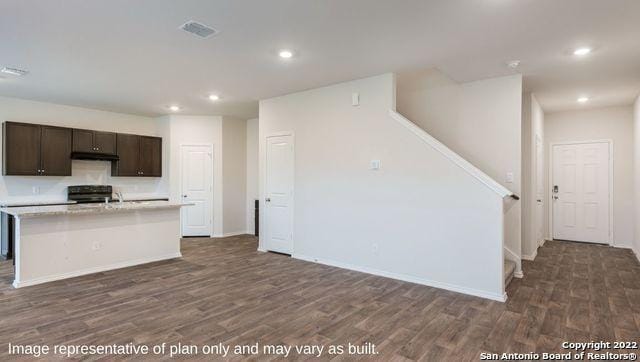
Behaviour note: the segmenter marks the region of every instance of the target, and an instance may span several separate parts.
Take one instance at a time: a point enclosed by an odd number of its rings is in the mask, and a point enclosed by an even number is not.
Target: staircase
[[[513,279],[516,267],[516,263],[513,261],[506,259],[504,261],[504,272],[505,288],[508,286],[512,279]]]
[[[452,177],[460,175],[456,182],[464,182],[474,188],[466,190],[470,193],[487,187],[481,192],[485,193],[487,189],[494,192],[496,199],[487,199],[486,207],[490,207],[490,214],[486,215],[491,221],[487,224],[493,232],[490,236],[488,233],[483,241],[486,245],[486,258],[497,264],[504,256],[506,247],[504,241],[506,230],[504,225],[506,212],[504,199],[509,197],[519,201],[519,197],[436,139],[419,126],[406,118],[394,110],[390,110],[389,114],[392,119],[415,135],[421,141],[429,147],[425,149],[425,155],[437,160],[439,166],[443,157],[462,170],[462,174],[452,168]],[[500,278],[499,271],[494,267],[490,273],[486,273],[482,276],[483,280],[479,283],[475,280],[456,281],[454,284],[462,285],[468,283],[471,290],[476,288],[476,284],[484,283],[493,287],[482,286],[486,289],[480,293],[474,294],[487,298],[504,301],[506,296],[504,288],[495,291],[496,282]],[[499,285],[505,288],[515,275],[517,264],[507,258],[504,263],[503,285]],[[444,162],[443,167],[451,168],[451,164]],[[466,212],[470,210],[463,207],[462,211]],[[474,280],[482,278],[474,276]]]

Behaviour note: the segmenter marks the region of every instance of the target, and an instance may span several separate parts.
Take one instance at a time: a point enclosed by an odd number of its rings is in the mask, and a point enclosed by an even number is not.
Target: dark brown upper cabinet
[[[160,177],[162,174],[162,139],[157,137],[140,136],[140,159],[139,163],[141,174],[141,176]]]
[[[67,128],[45,126],[41,126],[41,175],[48,176],[71,176],[71,160],[70,156],[72,151],[72,130]]]
[[[71,168],[72,130],[67,128],[11,122],[4,122],[3,127],[3,144],[4,148],[3,159],[3,174],[8,175],[43,176],[71,176]]]
[[[119,160],[112,163],[112,176],[154,177],[162,177],[162,139],[158,137],[144,136],[124,134],[117,134],[117,146]]]
[[[116,154],[116,133],[87,130],[75,129],[73,131],[73,152],[93,153],[110,154]]]
[[[2,135],[3,147],[3,175],[39,176],[71,176],[71,157],[82,159],[112,160],[112,176],[153,177],[162,177],[162,138],[156,137],[77,129],[17,122],[4,122]],[[93,153],[85,158],[78,157],[77,153]],[[111,157],[102,157],[105,155],[114,155]]]
[[[112,163],[112,176],[139,176],[139,169],[138,165],[140,144],[139,141],[139,136],[135,135],[121,134],[117,134],[117,145],[119,160]]]

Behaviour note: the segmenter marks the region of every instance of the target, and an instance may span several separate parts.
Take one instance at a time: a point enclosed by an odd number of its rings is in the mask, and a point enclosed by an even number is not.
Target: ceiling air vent
[[[191,33],[202,38],[207,38],[214,35],[218,33],[218,31],[214,29],[203,24],[199,23],[195,21],[190,21],[179,27],[185,31]]]

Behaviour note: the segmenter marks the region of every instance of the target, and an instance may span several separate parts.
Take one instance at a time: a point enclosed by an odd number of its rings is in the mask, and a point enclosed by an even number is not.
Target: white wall
[[[214,235],[223,235],[223,183],[222,174],[223,170],[222,157],[222,117],[216,116],[195,116],[172,115],[163,117],[160,121],[166,122],[169,129],[170,147],[170,195],[173,200],[181,202],[181,145],[190,145],[209,144],[213,145],[213,183],[214,187],[212,211],[213,219],[213,231]]]
[[[223,134],[222,145],[223,169],[223,211],[224,215],[223,226],[223,232],[225,235],[242,234],[246,233],[246,159],[246,121],[225,117],[223,117],[222,130]]]
[[[387,74],[266,100],[260,102],[259,136],[260,142],[260,180],[264,181],[265,141],[269,134],[288,131],[295,133],[294,257],[336,265],[496,299],[502,299],[502,235],[502,199],[388,115],[389,109],[394,109],[395,88],[393,75]],[[368,170],[371,159],[381,160],[381,169],[377,171]],[[360,106],[351,106],[352,92],[360,93]],[[265,223],[261,223],[260,246],[265,247]],[[264,184],[260,182],[260,199],[264,198]]]
[[[258,123],[259,123],[258,119],[252,119],[247,121],[246,144],[246,192],[247,218],[246,222],[247,228],[247,233],[254,234],[255,224],[254,200],[259,199],[258,174]]]
[[[537,171],[536,138],[539,137],[544,142],[544,113],[534,94],[528,93],[523,96],[522,153],[523,180],[522,185],[523,189],[522,196],[522,256],[526,259],[532,260],[536,255],[538,247],[544,239],[539,240],[538,235],[546,235],[544,228],[544,223],[536,220],[538,216],[536,213],[538,205],[537,200]],[[545,188],[544,179],[540,187]]]
[[[634,199],[628,195],[634,195],[633,176],[633,108],[629,107],[613,107],[545,114],[545,121],[546,165],[550,165],[550,145],[559,142],[609,139],[613,141],[614,149],[614,198],[613,202],[614,228],[614,246],[631,247],[634,236]],[[550,236],[549,221],[550,203],[545,203],[545,213],[546,229]],[[545,199],[550,200],[551,196],[547,187]],[[547,185],[550,176],[547,168]]]
[[[166,197],[168,193],[168,176],[165,168],[162,178],[111,177],[111,162],[72,160],[72,177],[0,176],[0,202],[57,202],[67,200],[66,189],[67,185],[90,184],[109,184],[129,198],[142,197]],[[82,128],[106,131],[152,135],[165,137],[164,131],[155,120],[151,118],[40,102],[4,97],[0,97],[0,121],[11,121],[54,125],[67,127]],[[39,188],[39,194],[33,194],[33,187]],[[167,148],[167,141],[163,138],[163,148]]]
[[[635,190],[635,223],[634,221],[635,229],[635,250],[636,256],[640,259],[640,95],[634,105],[634,156],[635,166],[634,164],[635,174],[634,182]]]
[[[430,69],[425,71],[402,74],[398,76],[397,103],[399,112],[457,153],[513,192],[520,195],[522,190],[521,184],[522,152],[521,140],[522,110],[522,75],[516,75],[458,84],[436,69]],[[505,245],[519,259],[521,255],[521,211],[520,202],[510,201],[506,203],[505,226]],[[515,179],[512,183],[506,182],[507,173],[512,173]],[[519,271],[521,263],[517,260]]]

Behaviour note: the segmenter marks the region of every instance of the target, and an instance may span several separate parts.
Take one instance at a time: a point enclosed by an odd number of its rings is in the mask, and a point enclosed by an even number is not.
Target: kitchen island
[[[13,216],[13,244],[15,271],[13,286],[17,288],[99,272],[157,261],[181,257],[180,246],[180,208],[189,204],[166,201],[138,201],[89,204],[72,204],[45,206],[13,207],[0,208],[0,211]]]

